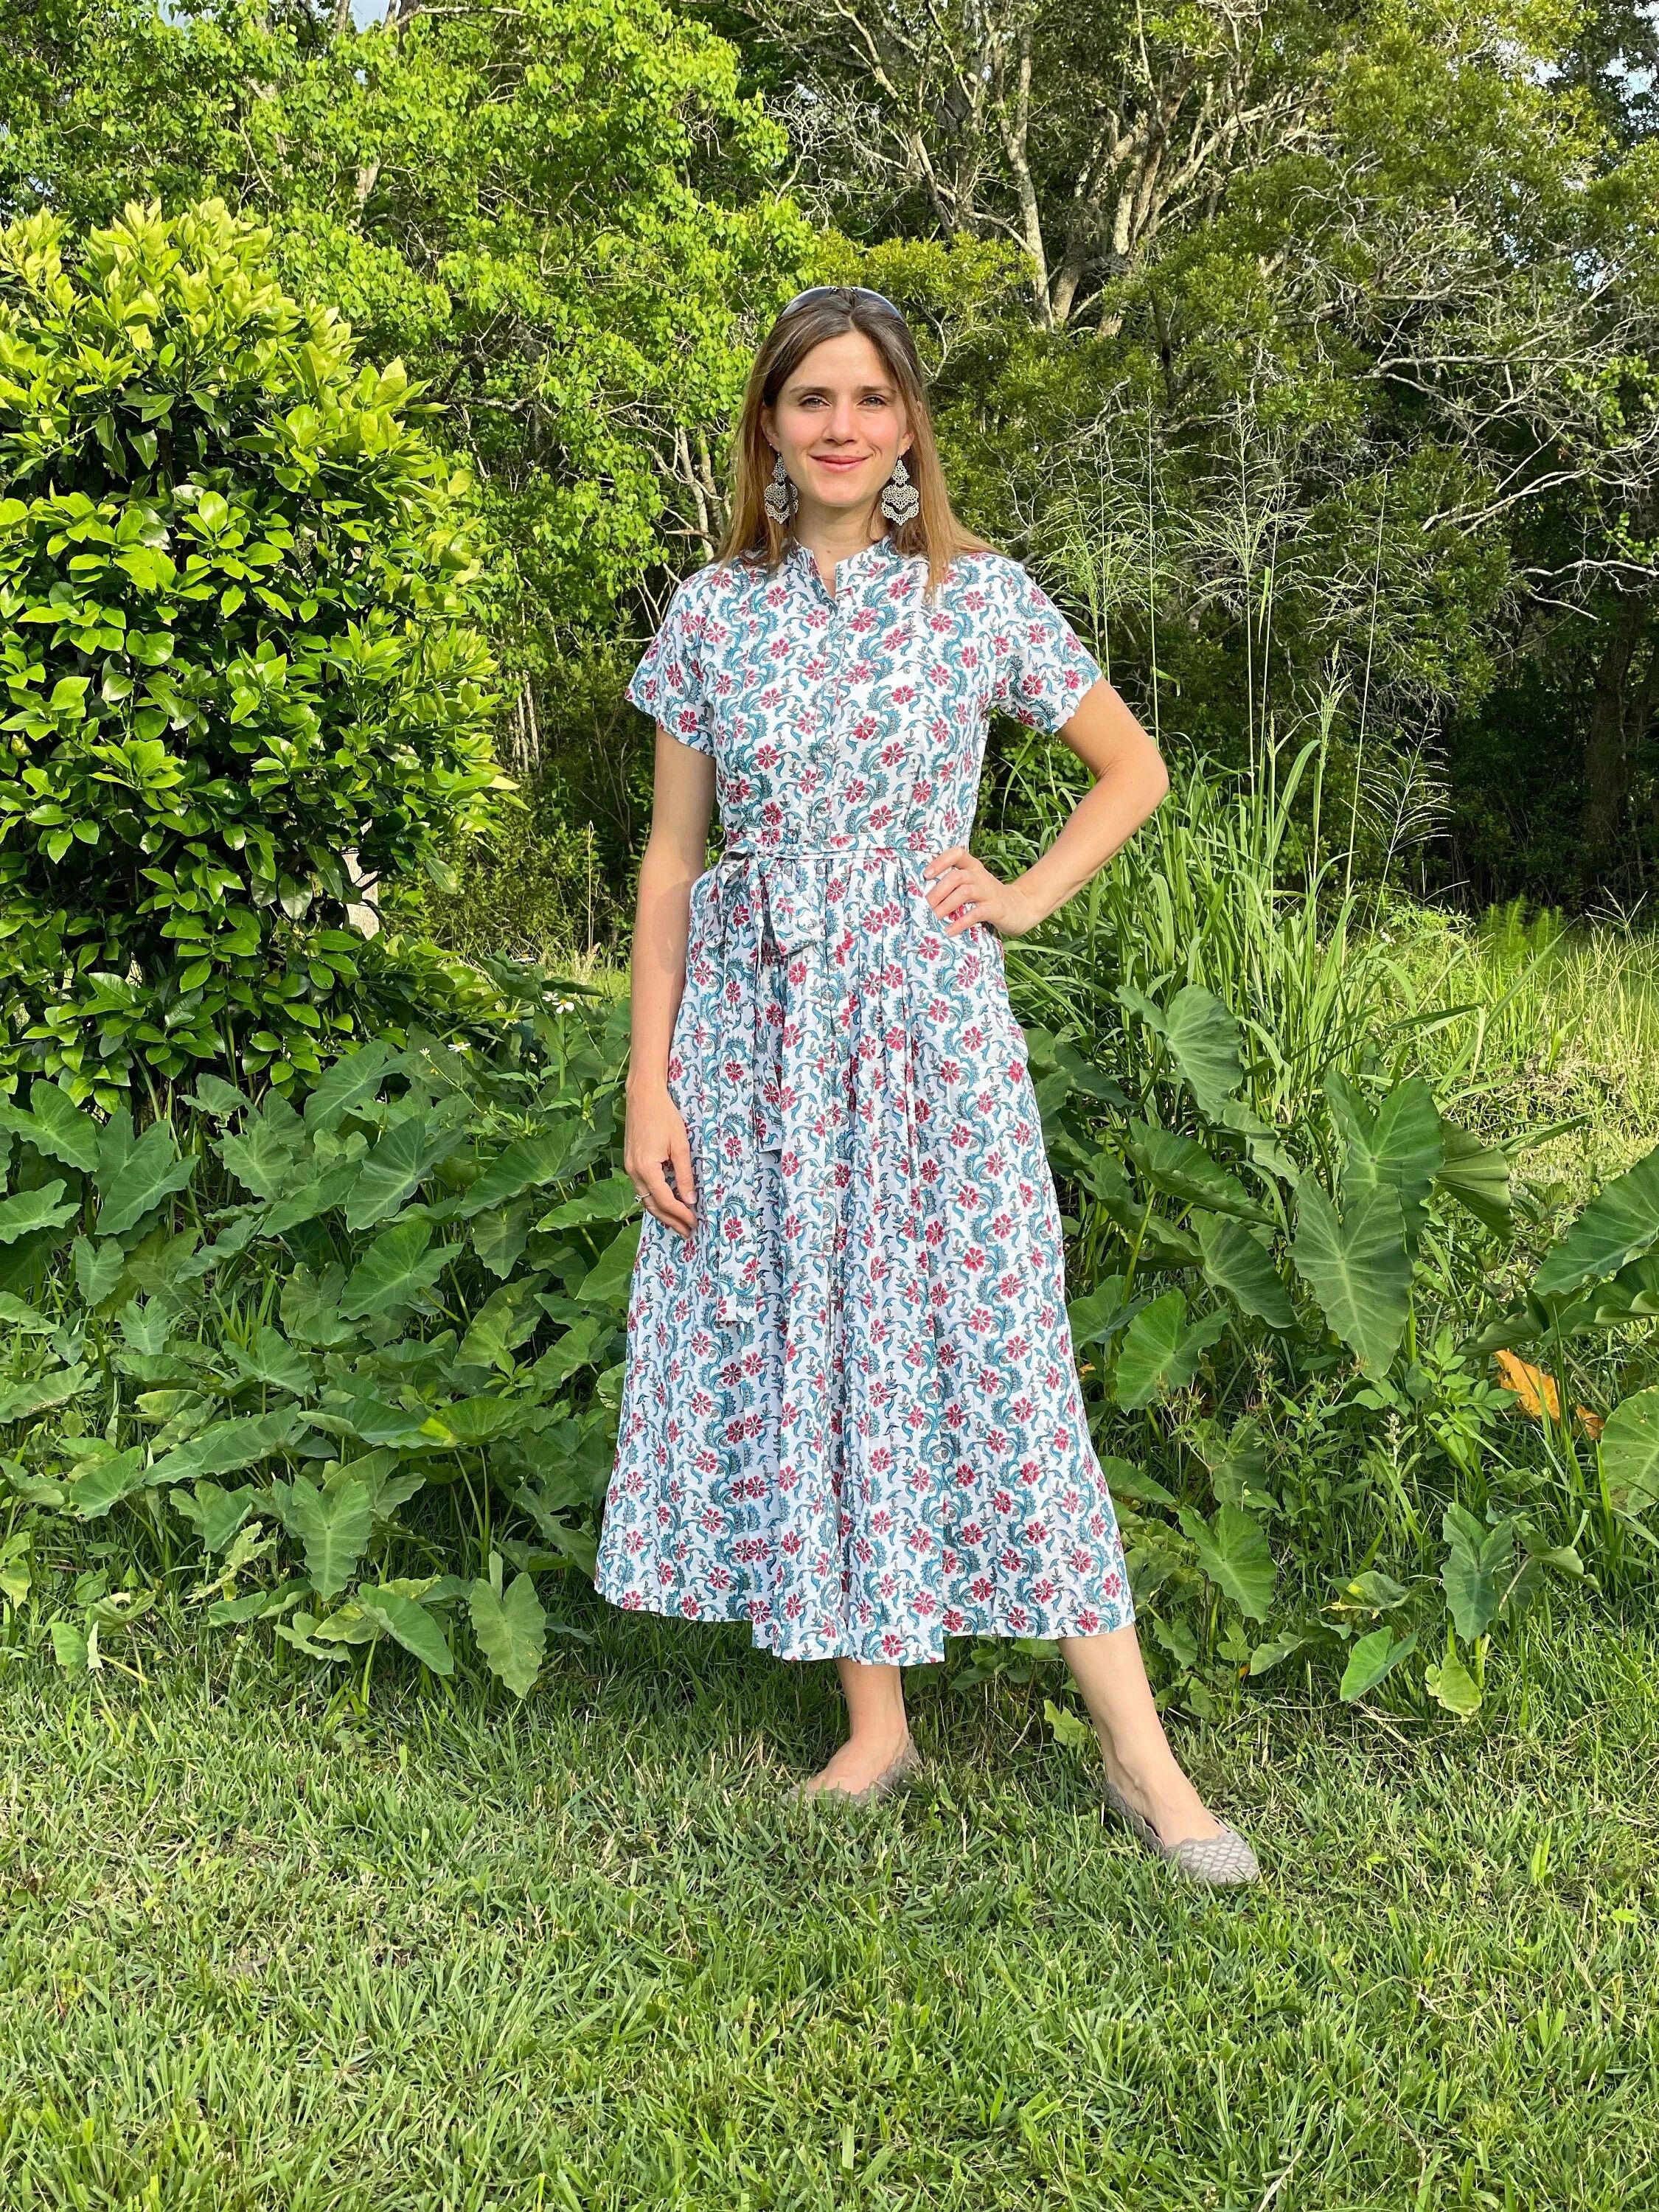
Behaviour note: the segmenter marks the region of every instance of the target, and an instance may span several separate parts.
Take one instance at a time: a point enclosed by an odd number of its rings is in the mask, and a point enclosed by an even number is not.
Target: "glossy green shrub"
[[[476,565],[464,485],[425,435],[404,368],[357,364],[348,325],[285,296],[264,270],[266,235],[212,199],[170,219],[140,204],[72,247],[59,219],[42,212],[0,230],[0,1080],[30,1071],[63,1076],[71,1094],[113,1107],[143,1072],[169,1080],[208,1063],[282,1085],[312,1074],[362,1025],[365,938],[349,926],[351,867],[374,877],[433,864],[440,842],[476,828],[491,782],[489,653],[471,617]]]

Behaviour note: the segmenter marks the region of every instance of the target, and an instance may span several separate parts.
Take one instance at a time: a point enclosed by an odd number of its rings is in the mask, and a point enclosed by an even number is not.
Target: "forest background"
[[[675,576],[708,556],[720,522],[720,439],[752,343],[784,297],[818,277],[872,282],[912,313],[935,378],[947,464],[972,525],[1036,565],[1093,625],[1114,680],[1151,727],[1236,763],[1265,717],[1291,731],[1334,695],[1334,757],[1355,748],[1375,829],[1364,862],[1449,902],[1638,909],[1659,866],[1659,404],[1653,20],[1634,0],[1391,0],[1051,9],[752,0],[665,9],[650,0],[389,8],[383,21],[318,0],[40,0],[8,8],[0,64],[0,210],[49,204],[82,226],[154,193],[169,208],[211,189],[270,226],[283,283],[343,310],[369,360],[400,359],[444,409],[437,433],[475,465],[493,535],[491,626],[510,685],[502,748],[532,805],[478,859],[485,912],[448,911],[450,937],[508,924],[520,943],[614,940],[638,847],[649,763],[619,687]]]

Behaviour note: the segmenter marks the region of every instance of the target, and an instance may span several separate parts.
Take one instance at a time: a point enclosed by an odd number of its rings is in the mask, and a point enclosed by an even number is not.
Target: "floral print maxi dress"
[[[632,1277],[619,1434],[598,1552],[597,1588],[621,1607],[750,1624],[753,1640],[781,1657],[938,1662],[947,1634],[1051,1638],[1115,1629],[1133,1616],[1116,1517],[1087,1426],[1066,1308],[1060,1218],[1022,1032],[1008,1001],[1000,935],[988,923],[949,936],[927,899],[926,861],[971,835],[990,708],[1052,731],[1101,672],[1054,604],[1013,559],[993,552],[958,556],[932,604],[923,599],[927,564],[883,540],[839,563],[832,593],[807,548],[791,544],[780,567],[713,563],[682,582],[628,694],[678,739],[714,757],[726,851],[691,886],[685,979],[666,1073],[692,1152],[694,1238],[646,1214]]]

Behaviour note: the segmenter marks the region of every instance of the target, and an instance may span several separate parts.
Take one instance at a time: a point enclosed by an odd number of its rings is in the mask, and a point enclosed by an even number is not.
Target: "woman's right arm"
[[[631,964],[631,1046],[626,1090],[624,1165],[647,1212],[690,1237],[696,1224],[690,1144],[684,1120],[668,1090],[667,1069],[673,1030],[684,986],[690,888],[705,866],[715,785],[713,756],[681,742],[657,725],[652,825],[641,865]]]

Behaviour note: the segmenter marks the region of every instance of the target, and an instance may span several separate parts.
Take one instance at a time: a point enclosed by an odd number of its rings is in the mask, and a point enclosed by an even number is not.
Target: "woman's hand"
[[[636,1094],[627,1094],[623,1165],[647,1211],[669,1226],[689,1237],[695,1232],[694,1191],[689,1138],[683,1117],[665,1085]]]
[[[955,935],[976,922],[991,922],[1004,937],[1023,935],[1036,927],[1042,917],[1023,894],[996,878],[983,864],[964,848],[949,848],[933,856],[926,865],[922,873],[933,883],[927,901],[939,915],[952,917],[945,921],[945,934]]]

